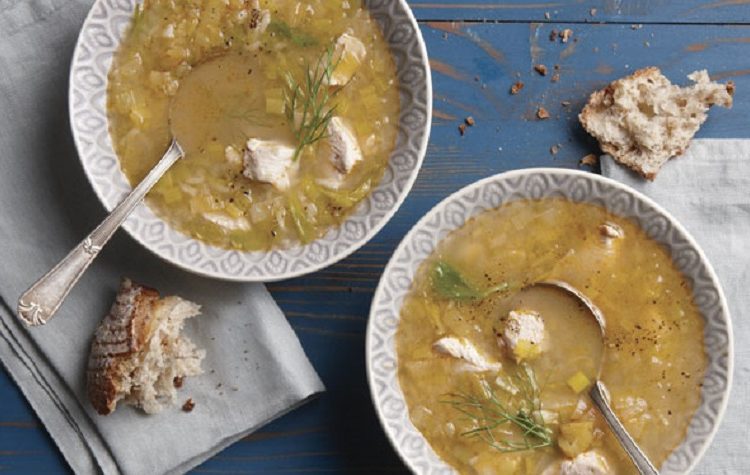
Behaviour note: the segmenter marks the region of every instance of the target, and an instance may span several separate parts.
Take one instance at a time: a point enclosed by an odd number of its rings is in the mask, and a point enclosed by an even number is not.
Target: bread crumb
[[[644,26],[641,24],[632,24],[631,27],[632,30],[638,30],[642,28]]]
[[[551,78],[551,82],[558,82],[560,80],[560,76],[559,73],[555,73]]]
[[[593,154],[588,154],[582,158],[579,162],[580,165],[584,165],[595,166],[597,165],[599,160],[597,155]]]
[[[534,65],[533,69],[542,76],[546,76],[547,74],[547,68],[545,65],[541,64],[536,64],[538,65]]]
[[[173,383],[174,387],[178,389],[182,387],[184,382],[184,377],[182,376],[175,376],[173,380]]]
[[[551,18],[549,11],[544,13],[544,17],[546,20],[550,20]]]
[[[592,17],[596,16],[597,12],[597,9],[595,8],[591,8],[589,12]]]
[[[520,81],[519,81],[512,85],[510,89],[510,93],[513,95],[518,94],[524,87],[524,83]]]
[[[549,41],[554,42],[556,41],[558,36],[558,31],[555,29],[550,30]]]
[[[548,119],[550,116],[549,112],[543,107],[539,106],[536,113],[537,118],[541,120]]]
[[[466,116],[465,121],[466,125],[470,126],[470,127],[475,125],[475,121],[473,117],[471,116],[467,117]]]
[[[190,398],[185,401],[185,402],[182,407],[182,411],[188,413],[192,412],[195,406],[195,402]]]
[[[556,155],[559,151],[561,147],[561,145],[560,144],[556,144],[550,147],[550,154],[552,155]]]
[[[561,101],[561,106],[565,107],[569,107],[571,104],[571,102],[569,101]]]
[[[572,36],[573,32],[571,29],[564,29],[559,35],[562,42],[563,43],[567,43],[570,37]]]
[[[462,123],[458,127],[459,132],[461,136],[464,136],[465,134],[466,129],[466,125]]]

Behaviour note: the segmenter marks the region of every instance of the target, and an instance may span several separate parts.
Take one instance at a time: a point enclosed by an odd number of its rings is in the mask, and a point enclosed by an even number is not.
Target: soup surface
[[[330,227],[339,225],[380,180],[395,143],[398,127],[399,99],[395,65],[377,24],[358,0],[146,0],[138,10],[114,58],[108,85],[108,110],[111,136],[123,170],[132,184],[139,182],[165,152],[173,132],[186,153],[150,193],[147,201],[154,211],[180,231],[214,245],[241,250],[260,250],[308,242],[324,234]]]
[[[479,215],[448,236],[418,270],[412,289],[402,307],[396,342],[399,378],[413,424],[422,432],[436,452],[462,474],[637,473],[586,395],[601,366],[600,378],[609,390],[614,411],[654,463],[660,465],[684,437],[690,420],[701,401],[701,384],[707,363],[703,341],[704,320],[693,302],[691,287],[672,262],[668,253],[632,222],[609,213],[601,207],[558,199],[517,201]],[[531,284],[546,280],[562,280],[581,290],[602,310],[607,324],[604,339],[591,313],[570,295],[555,288]]]

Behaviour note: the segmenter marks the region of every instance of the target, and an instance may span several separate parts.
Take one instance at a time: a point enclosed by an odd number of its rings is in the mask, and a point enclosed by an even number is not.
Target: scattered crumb
[[[463,136],[465,135],[466,128],[466,124],[463,124],[463,123],[459,125],[458,128],[460,135]]]
[[[547,72],[547,68],[545,65],[541,64],[536,64],[538,65],[534,65],[533,69],[538,73],[543,76],[546,76]]]
[[[182,387],[184,382],[184,378],[181,376],[177,376],[173,378],[173,383],[174,387],[178,389]]]
[[[540,106],[537,110],[536,114],[538,119],[542,120],[547,119],[551,116],[550,115],[549,113],[545,108]]]
[[[567,43],[571,36],[572,36],[573,32],[571,29],[564,29],[559,35],[562,42],[563,43]]]
[[[516,83],[512,85],[510,89],[510,93],[513,95],[518,94],[524,87],[524,83],[520,81],[517,81]]]
[[[648,48],[649,46],[650,48],[650,43],[649,41],[645,41],[644,44],[644,46]]]
[[[579,161],[579,164],[584,165],[588,165],[593,166],[597,165],[597,164],[599,160],[596,154],[589,154],[585,156]]]
[[[556,64],[552,67],[554,67],[554,70],[559,71],[560,69],[560,65],[558,64]]]
[[[475,76],[474,79],[475,82],[479,82],[480,80],[479,76]]]
[[[571,102],[569,101],[561,101],[561,105],[564,107],[569,107],[571,104]]]
[[[632,24],[631,27],[632,30],[638,30],[642,28],[644,26],[641,24]]]
[[[470,127],[475,125],[475,121],[473,117],[472,116],[468,116],[470,117],[465,118],[465,121],[466,125],[470,126]]]
[[[591,8],[589,12],[592,17],[596,16],[597,12],[597,9],[595,8]]]
[[[554,42],[556,41],[558,36],[558,32],[556,29],[552,29],[549,36],[549,40],[552,42]]]
[[[556,155],[559,151],[561,147],[561,145],[560,144],[556,144],[550,147],[550,154],[552,155]]]
[[[190,398],[185,401],[185,402],[182,407],[182,410],[187,413],[188,413],[192,412],[195,406],[195,402]]]
[[[559,73],[555,73],[551,78],[551,81],[554,82],[558,82],[560,80],[560,76]]]
[[[551,16],[549,12],[545,12],[544,14],[544,18],[547,20],[550,20],[551,18]]]

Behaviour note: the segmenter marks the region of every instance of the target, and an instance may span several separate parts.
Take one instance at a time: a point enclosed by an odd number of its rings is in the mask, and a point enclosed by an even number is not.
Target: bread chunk
[[[655,66],[639,70],[627,77],[615,81],[602,90],[594,92],[579,116],[580,122],[587,131],[598,140],[603,151],[649,180],[653,180],[660,169],[666,161],[685,152],[692,138],[706,119],[709,107],[716,104],[727,108],[732,107],[733,83],[721,84],[711,81],[706,70],[694,72],[687,77],[695,84],[684,87],[673,85]]]
[[[185,377],[202,374],[201,364],[206,352],[197,348],[189,339],[181,335],[184,321],[200,313],[200,306],[175,296],[160,299],[157,290],[133,283],[128,279],[123,279],[115,301],[95,333],[88,362],[87,379],[88,396],[93,406],[99,414],[106,415],[114,411],[119,401],[138,407],[148,414],[156,413],[175,403],[177,388]]]

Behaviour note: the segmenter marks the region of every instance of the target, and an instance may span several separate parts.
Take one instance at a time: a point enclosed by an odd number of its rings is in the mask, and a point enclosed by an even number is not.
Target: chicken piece
[[[509,313],[505,328],[502,337],[504,343],[516,361],[532,359],[540,355],[543,350],[544,334],[544,323],[542,318],[537,312],[526,310],[517,310]]]
[[[348,174],[358,162],[363,159],[363,155],[356,138],[351,129],[338,117],[333,117],[327,127],[328,141],[331,149],[330,160],[336,170],[342,174]]]
[[[561,464],[560,471],[560,475],[605,475],[611,472],[605,458],[595,451],[588,451],[577,455],[574,459],[565,461]]]
[[[472,372],[497,371],[503,366],[500,363],[491,361],[481,354],[473,344],[464,338],[450,337],[445,337],[436,341],[433,345],[433,349],[438,352],[464,361],[466,362],[465,369]]]
[[[333,59],[336,66],[331,76],[329,83],[330,86],[343,86],[350,81],[365,58],[367,53],[366,47],[357,37],[353,36],[353,30],[347,30],[336,41]]]
[[[293,158],[296,150],[292,147],[279,142],[250,139],[247,143],[243,158],[244,162],[243,175],[251,179],[271,184],[281,191],[287,190],[290,186],[293,169]]]

